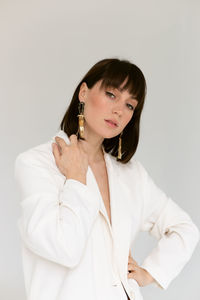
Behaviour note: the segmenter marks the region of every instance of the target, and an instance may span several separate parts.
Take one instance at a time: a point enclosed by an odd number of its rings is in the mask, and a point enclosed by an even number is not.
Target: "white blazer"
[[[181,208],[156,185],[140,162],[133,157],[127,164],[122,164],[109,154],[104,152],[109,182],[111,213],[111,225],[95,178],[90,166],[87,172],[86,185],[74,179],[66,179],[57,168],[52,150],[52,143],[56,135],[62,137],[68,145],[70,141],[64,131],[60,130],[49,142],[40,145],[19,154],[15,162],[15,177],[21,192],[21,216],[18,221],[18,226],[22,242],[22,255],[26,294],[28,300],[127,300],[126,292],[131,300],[142,300],[141,288],[136,280],[127,278],[129,249],[140,231],[147,231],[158,240],[157,245],[145,259],[141,266],[147,270],[156,280],[155,285],[163,289],[167,288],[172,280],[178,275],[184,266],[189,260],[200,238],[200,232],[187,213]]]

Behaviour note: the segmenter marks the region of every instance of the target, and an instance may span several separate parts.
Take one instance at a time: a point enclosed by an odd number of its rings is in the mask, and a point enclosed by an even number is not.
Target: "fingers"
[[[138,266],[132,263],[128,263],[128,270],[133,271],[138,269]]]
[[[135,278],[133,277],[137,275],[137,269],[136,271],[135,266],[132,265],[131,267],[129,264],[128,268],[127,277],[130,278]]]
[[[68,146],[63,138],[62,138],[58,136],[56,136],[55,139],[56,143],[52,143],[52,151],[54,155],[56,162],[57,166],[62,154],[63,154],[63,150]],[[77,142],[77,136],[74,134],[72,134],[69,138],[71,142],[71,144],[76,144]]]
[[[132,273],[128,273],[127,277],[129,278],[133,278],[133,274]]]
[[[132,278],[136,279],[138,275],[139,268],[135,265],[131,263],[128,264],[128,269],[127,276],[128,278]]]
[[[77,137],[75,134],[72,134],[69,138],[71,142],[71,144],[77,144],[77,140],[78,142]]]
[[[58,136],[55,137],[56,142],[59,146],[61,149],[61,150],[65,148],[67,146],[68,146],[64,140],[65,139],[63,139]],[[73,134],[69,137],[71,144],[77,144],[77,136],[74,134]]]
[[[59,146],[55,143],[52,143],[52,149],[55,159],[57,165],[58,160],[59,162],[60,157],[60,153],[58,147]]]
[[[57,136],[55,138],[56,143],[58,144],[61,149],[61,153],[62,151],[67,145],[65,141],[61,138]]]
[[[137,262],[132,258],[131,254],[131,250],[129,249],[128,265],[128,272],[127,276],[128,278],[132,278],[136,280],[138,276],[138,273],[140,268]]]
[[[128,273],[127,278],[132,278],[135,279],[138,282],[137,279],[138,279],[137,274],[135,272]],[[138,284],[140,284],[138,283]]]

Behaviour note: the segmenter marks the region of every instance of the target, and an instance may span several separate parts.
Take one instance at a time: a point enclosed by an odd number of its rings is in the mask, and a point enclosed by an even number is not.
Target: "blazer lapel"
[[[115,259],[116,265],[118,269],[118,273],[125,289],[129,294],[130,290],[127,273],[128,271],[128,257],[130,253],[131,231],[132,222],[130,209],[128,204],[128,200],[130,200],[130,194],[127,187],[124,183],[120,181],[120,171],[123,172],[123,169],[120,169],[120,163],[115,162],[113,158],[109,156],[106,152],[104,156],[106,162],[110,191],[111,217],[112,224],[112,228],[110,228],[113,239],[113,255]]]
[[[114,245],[113,249],[114,253],[113,254],[116,258],[116,260],[120,275],[122,280],[127,278],[128,257],[129,253],[131,228],[131,219],[130,214],[126,200],[126,195],[128,198],[127,188],[120,180],[119,171],[120,173],[120,162],[118,163],[114,161],[115,158],[110,156],[110,154],[105,152],[103,148],[104,153],[104,157],[106,165],[108,177],[110,197],[111,216],[111,220],[112,226],[110,223],[104,203],[95,177],[89,165],[88,170],[86,176],[86,182],[88,186],[100,200],[100,212],[106,220],[111,236]],[[56,135],[62,137],[69,145],[69,139],[67,135],[64,131],[60,130]]]
[[[114,247],[114,251],[113,255],[115,255],[117,264],[118,265],[119,273],[122,277],[122,279],[127,278],[128,259],[130,242],[131,226],[131,218],[127,203],[126,202],[127,188],[120,180],[119,171],[120,173],[120,165],[115,165],[121,162],[115,162],[113,157],[112,157],[107,153],[104,155],[107,167],[108,178],[109,182],[110,194],[111,216],[112,226],[111,230],[113,239]]]

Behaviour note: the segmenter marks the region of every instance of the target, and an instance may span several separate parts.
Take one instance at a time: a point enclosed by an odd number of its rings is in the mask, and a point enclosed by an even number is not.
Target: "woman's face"
[[[121,132],[129,122],[133,116],[134,110],[138,102],[136,99],[131,98],[131,95],[126,91],[121,92],[117,89],[113,88],[105,88],[100,91],[101,79],[89,90],[85,82],[83,82],[80,88],[79,95],[79,100],[85,102],[84,112],[85,122],[86,129],[94,132],[100,136],[104,138],[111,138],[121,133]],[[115,127],[105,120],[112,120],[118,124]],[[123,82],[122,86],[125,84]]]

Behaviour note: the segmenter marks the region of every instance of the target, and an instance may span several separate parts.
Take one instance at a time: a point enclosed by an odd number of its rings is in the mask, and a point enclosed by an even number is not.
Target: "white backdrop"
[[[1,143],[0,168],[0,223],[1,248],[0,263],[0,299],[7,300],[16,299],[25,300],[24,284],[21,257],[20,239],[16,225],[20,214],[19,197],[14,180],[14,160],[19,153],[46,141],[57,132],[62,117],[77,85],[82,77],[94,63],[103,58],[114,57],[130,60],[141,68],[146,78],[148,91],[141,122],[141,134],[136,156],[144,165],[156,183],[184,209],[189,213],[196,225],[200,228],[199,211],[199,187],[200,167],[199,160],[200,146],[199,137],[200,123],[199,119],[200,107],[199,101],[200,89],[198,82],[200,75],[200,38],[200,1],[188,0],[164,1],[160,0],[116,1],[112,0],[90,1],[60,1],[42,0],[20,1],[0,0],[0,124]],[[150,285],[141,289],[145,299],[176,300],[199,299],[200,289],[198,278],[199,272],[199,244],[191,259],[180,274],[170,285],[166,292]],[[146,234],[141,234],[133,247],[134,259],[140,264],[156,242]]]

